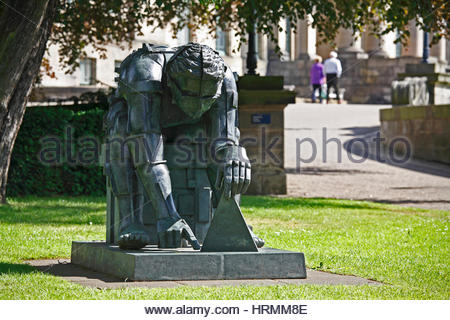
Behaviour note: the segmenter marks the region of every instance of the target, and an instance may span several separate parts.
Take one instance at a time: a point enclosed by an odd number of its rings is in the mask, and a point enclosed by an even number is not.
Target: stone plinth
[[[209,280],[232,279],[284,279],[306,278],[305,262],[303,253],[294,252],[268,248],[261,249],[257,252],[200,252],[189,249],[159,249],[155,246],[148,246],[141,250],[136,251],[130,250],[121,250],[116,246],[108,245],[104,242],[72,242],[72,249],[71,262],[89,269],[113,275],[125,279],[140,281],[149,280]]]
[[[284,169],[284,108],[290,103],[295,103],[295,97],[296,93],[292,91],[283,90],[283,77],[275,76],[270,77],[250,76],[245,76],[240,78],[238,83],[239,91],[239,127],[241,134],[241,144],[246,148],[248,156],[252,162],[252,181],[246,194],[286,194],[287,190],[286,175]]]
[[[434,63],[428,64],[423,63],[419,64],[407,64],[405,69],[406,73],[399,73],[397,78],[401,80],[407,77],[427,77],[427,84],[429,95],[429,103],[437,105],[448,104],[450,100],[450,74],[446,70],[446,64]]]
[[[403,105],[407,105],[411,106],[416,105],[424,105],[428,104],[429,100],[429,95],[427,87],[427,77],[406,77],[405,79],[398,81],[393,81],[391,85],[391,101],[393,106]]]

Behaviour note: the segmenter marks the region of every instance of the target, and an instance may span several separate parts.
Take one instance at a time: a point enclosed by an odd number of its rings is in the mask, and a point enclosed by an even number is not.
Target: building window
[[[95,84],[96,78],[96,66],[95,59],[87,58],[80,60],[80,85],[90,85]]]
[[[216,49],[220,54],[225,55],[226,53],[227,40],[226,37],[226,32],[224,31],[219,27],[217,27],[216,32]]]

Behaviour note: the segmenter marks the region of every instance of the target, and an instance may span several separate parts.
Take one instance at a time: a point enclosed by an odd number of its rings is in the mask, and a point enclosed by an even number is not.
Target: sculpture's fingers
[[[200,250],[200,245],[194,234],[189,226],[187,225],[184,229],[183,227],[182,234],[183,238],[186,239],[193,248],[195,250]]]
[[[216,189],[220,190],[222,187],[223,186],[224,170],[223,166],[219,166],[217,173],[215,184]]]
[[[226,166],[225,169],[224,177],[223,190],[224,195],[227,199],[231,198],[231,188],[233,180],[233,170],[232,161],[229,161]]]
[[[237,161],[233,161],[232,167],[233,173],[231,189],[231,196],[233,197],[237,194],[239,181],[239,162]]]
[[[244,162],[240,162],[239,165],[239,180],[237,193],[240,194],[243,192],[244,183],[245,179],[245,173],[246,167],[245,169],[245,164]]]
[[[245,177],[244,184],[243,188],[242,193],[245,193],[247,190],[251,182],[251,167],[250,163],[246,163],[245,172]]]

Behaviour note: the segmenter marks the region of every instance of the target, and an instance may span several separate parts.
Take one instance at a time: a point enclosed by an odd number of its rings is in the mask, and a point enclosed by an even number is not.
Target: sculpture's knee
[[[151,182],[156,185],[161,192],[164,199],[166,199],[171,193],[171,184],[169,172],[167,165],[163,162],[158,163],[152,163],[145,166],[145,173],[144,173]]]

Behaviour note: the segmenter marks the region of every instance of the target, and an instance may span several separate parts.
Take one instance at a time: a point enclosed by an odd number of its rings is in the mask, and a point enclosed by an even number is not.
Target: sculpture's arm
[[[237,88],[234,76],[228,67],[222,88],[222,93],[210,110],[211,136],[211,156],[212,160],[217,166],[217,172],[216,187],[223,190],[225,197],[229,198],[245,192],[250,183],[251,177],[251,166],[245,150],[242,146],[239,146],[239,139],[240,135],[238,127],[238,95]]]
[[[141,182],[148,197],[151,201],[156,213],[159,242],[160,247],[179,247],[183,236],[190,242],[195,249],[200,249],[199,245],[187,223],[182,219],[176,210],[172,194],[171,182],[168,168],[164,159],[163,138],[161,133],[160,120],[162,88],[161,84],[164,56],[160,54],[144,54],[131,60],[121,71],[119,89],[127,101],[128,109],[128,139],[127,144],[131,154],[138,177]]]

